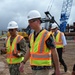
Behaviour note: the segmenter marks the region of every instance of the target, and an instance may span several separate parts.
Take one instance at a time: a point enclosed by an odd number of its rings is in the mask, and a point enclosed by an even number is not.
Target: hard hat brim
[[[19,27],[7,27],[7,29],[14,29]]]

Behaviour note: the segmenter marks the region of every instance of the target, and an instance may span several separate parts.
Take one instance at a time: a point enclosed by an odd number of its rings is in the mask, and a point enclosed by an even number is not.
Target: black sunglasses
[[[8,30],[9,32],[14,30],[15,29],[10,29]]]

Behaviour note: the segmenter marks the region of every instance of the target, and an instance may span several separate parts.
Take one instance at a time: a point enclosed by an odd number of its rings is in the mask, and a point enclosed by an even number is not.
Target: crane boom
[[[61,14],[60,19],[60,31],[64,32],[66,29],[67,22],[69,18],[72,5],[73,0],[64,0],[63,2]]]

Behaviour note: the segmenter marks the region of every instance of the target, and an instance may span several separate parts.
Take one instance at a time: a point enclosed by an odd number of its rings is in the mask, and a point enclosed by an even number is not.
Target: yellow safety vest
[[[50,35],[48,31],[44,30],[42,30],[36,38],[34,42],[34,34],[33,33],[31,34],[30,43],[30,48],[31,46],[30,51],[30,56],[31,54],[30,59],[30,64],[36,66],[52,66],[51,52],[51,51],[48,47],[47,49],[46,42],[47,38],[48,39]]]
[[[62,36],[63,35],[65,35],[63,33],[58,30],[58,34],[56,36],[55,38],[54,36],[56,48],[63,48]]]
[[[10,45],[10,37],[8,38],[6,46],[7,50],[7,63],[10,64],[14,64],[19,63],[23,61],[24,57],[17,57],[13,55],[13,51],[15,54],[19,52],[19,50],[17,50],[17,48],[16,44],[20,42],[20,41],[23,37],[19,35],[17,35],[14,39],[12,43],[12,45]]]

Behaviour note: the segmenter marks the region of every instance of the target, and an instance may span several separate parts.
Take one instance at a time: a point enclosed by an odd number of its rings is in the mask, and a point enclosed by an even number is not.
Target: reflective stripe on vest
[[[56,48],[62,48],[63,47],[63,43],[61,38],[62,36],[61,37],[62,34],[59,30],[58,33],[56,36],[55,40]]]
[[[51,55],[47,54],[43,55],[45,54],[38,55],[40,54],[32,54],[33,59],[34,58],[43,59],[50,59],[48,57],[52,58],[51,57]]]
[[[19,35],[17,35],[14,39],[12,43],[12,45],[10,45],[10,37],[8,38],[6,46],[7,48],[7,62],[8,64],[12,64],[21,63],[19,62],[23,61],[24,57],[19,57],[19,58],[14,56],[13,53],[14,51],[15,54],[19,52],[19,50],[17,50],[17,42],[18,44],[23,37]]]
[[[46,41],[49,37],[50,35],[48,31],[44,30],[43,31],[42,30],[36,38],[34,42],[34,34],[31,35],[30,42],[30,47],[31,45],[30,52],[31,54],[30,59],[30,63],[31,65],[40,66],[51,66],[52,65],[51,54],[51,50],[48,49],[46,45]]]

